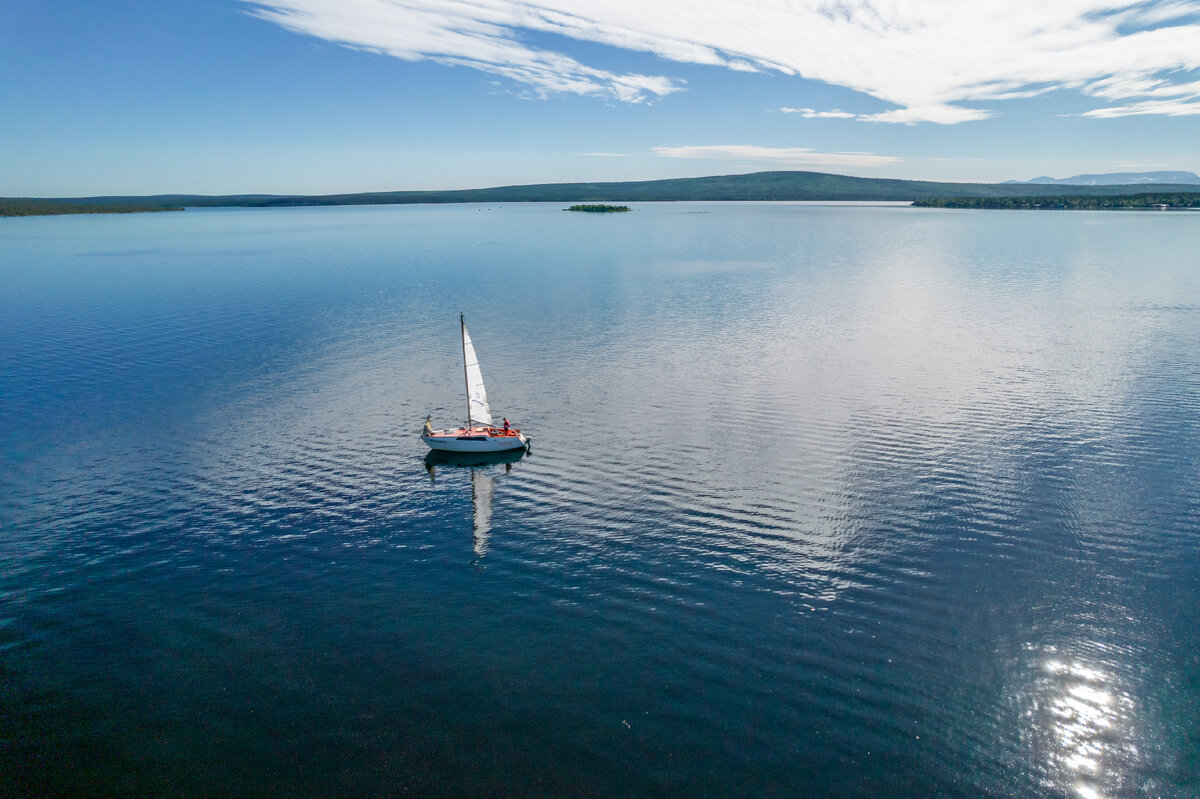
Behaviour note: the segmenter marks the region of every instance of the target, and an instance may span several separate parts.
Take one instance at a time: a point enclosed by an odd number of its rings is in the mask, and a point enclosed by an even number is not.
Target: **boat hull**
[[[522,434],[493,436],[481,433],[473,433],[465,435],[423,435],[422,439],[431,449],[445,452],[474,453],[500,452],[528,448],[528,441]]]

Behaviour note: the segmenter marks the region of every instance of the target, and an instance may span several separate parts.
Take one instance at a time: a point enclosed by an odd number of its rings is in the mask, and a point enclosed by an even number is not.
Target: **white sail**
[[[487,426],[492,426],[492,418],[487,398],[479,363],[468,332],[463,324],[462,331],[467,394],[469,415],[468,425],[479,424]]]

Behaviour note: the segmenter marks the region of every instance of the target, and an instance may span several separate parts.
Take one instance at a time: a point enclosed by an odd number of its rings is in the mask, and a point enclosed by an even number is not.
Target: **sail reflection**
[[[492,505],[495,478],[490,475],[482,473],[479,468],[471,468],[471,477],[473,513],[473,548],[476,558],[481,558],[486,552],[491,525]]]
[[[528,452],[524,449],[490,453],[461,453],[433,450],[426,455],[424,463],[431,480],[436,480],[438,466],[469,469],[471,482],[473,546],[475,558],[482,558],[487,550],[491,526],[493,497],[497,475],[510,473],[513,463],[522,459]],[[503,465],[503,473],[496,468]]]

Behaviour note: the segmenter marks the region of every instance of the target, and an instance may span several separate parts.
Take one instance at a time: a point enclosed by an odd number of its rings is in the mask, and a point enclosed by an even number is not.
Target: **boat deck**
[[[521,435],[519,429],[511,428],[506,431],[502,428],[490,427],[470,427],[445,430],[436,430],[423,435],[427,438],[478,438],[482,437],[491,438],[517,438]]]

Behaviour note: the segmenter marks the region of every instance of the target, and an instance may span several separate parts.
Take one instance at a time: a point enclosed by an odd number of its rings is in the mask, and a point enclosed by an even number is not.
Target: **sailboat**
[[[427,416],[421,438],[431,449],[451,452],[474,453],[498,452],[529,447],[530,440],[517,429],[509,427],[506,419],[504,427],[494,426],[479,363],[461,312],[460,319],[467,404],[467,421],[463,427],[453,429],[433,430],[431,416]]]

